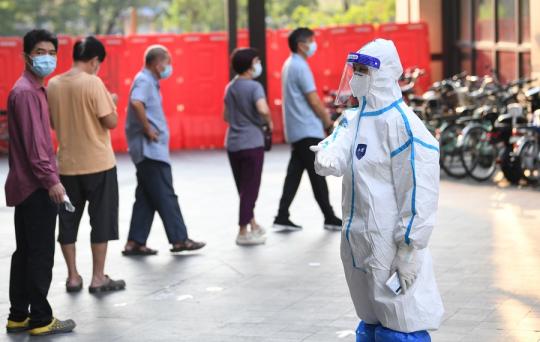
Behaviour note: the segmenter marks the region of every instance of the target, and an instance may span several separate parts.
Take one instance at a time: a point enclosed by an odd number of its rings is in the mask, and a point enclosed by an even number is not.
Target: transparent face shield
[[[366,95],[369,90],[370,78],[373,71],[380,68],[380,62],[377,58],[357,53],[349,53],[342,75],[339,87],[336,96],[334,104],[338,106],[352,107],[358,103],[357,98]]]

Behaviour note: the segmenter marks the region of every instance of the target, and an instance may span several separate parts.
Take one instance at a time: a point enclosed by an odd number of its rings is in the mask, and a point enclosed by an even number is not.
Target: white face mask
[[[351,89],[353,96],[357,98],[360,98],[367,95],[369,93],[371,81],[371,78],[369,74],[359,73],[355,73],[349,82],[349,85]]]
[[[259,62],[253,65],[253,72],[252,77],[255,78],[259,78],[257,77],[261,76],[263,70],[262,66],[260,62]]]

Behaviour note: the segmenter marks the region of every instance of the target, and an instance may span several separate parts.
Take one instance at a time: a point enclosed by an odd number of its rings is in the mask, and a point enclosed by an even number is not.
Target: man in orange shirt
[[[77,270],[75,259],[76,255],[75,246],[80,221],[87,201],[91,228],[91,244],[93,259],[93,274],[89,289],[90,293],[121,290],[125,288],[125,282],[121,280],[112,280],[104,272],[108,241],[118,240],[118,188],[115,156],[112,148],[109,130],[117,126],[117,116],[115,103],[100,78],[96,75],[106,55],[105,49],[102,43],[94,37],[88,37],[75,44],[73,54],[74,63],[72,70],[50,79],[48,91],[52,120],[59,142],[58,156],[61,179],[75,208],[74,214],[63,210],[60,213],[60,230],[58,238],[68,267],[68,277],[66,285],[67,292],[76,292],[82,289],[83,281]]]

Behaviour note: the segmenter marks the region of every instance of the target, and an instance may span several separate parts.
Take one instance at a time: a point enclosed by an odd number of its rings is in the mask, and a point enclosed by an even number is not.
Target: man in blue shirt
[[[324,228],[330,230],[341,230],[342,220],[336,217],[329,201],[328,187],[325,178],[316,174],[314,168],[315,154],[308,148],[312,145],[316,145],[325,138],[325,130],[330,131],[333,125],[329,114],[318,96],[312,72],[306,60],[315,53],[317,47],[314,37],[314,32],[307,28],[298,28],[289,35],[288,42],[292,54],[285,62],[282,71],[282,81],[283,105],[286,139],[292,146],[291,156],[288,167],[278,213],[274,222],[274,229],[279,231],[286,230],[299,230],[303,228],[295,224],[289,219],[289,208],[298,189],[304,170],[307,170],[315,198],[325,218]]]
[[[136,76],[131,89],[126,126],[126,130],[129,152],[137,170],[137,185],[128,240],[123,255],[154,255],[158,252],[147,247],[146,243],[151,227],[155,211],[159,213],[164,225],[169,242],[172,246],[171,252],[179,252],[189,250],[196,250],[204,247],[205,243],[194,241],[188,238],[187,231],[173,186],[169,152],[169,131],[162,104],[159,81],[170,77],[172,70],[170,54],[165,47],[159,45],[149,46],[145,54],[145,67]]]

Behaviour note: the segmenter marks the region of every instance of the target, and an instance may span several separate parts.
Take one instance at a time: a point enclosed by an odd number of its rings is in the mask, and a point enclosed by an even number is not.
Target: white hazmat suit
[[[346,110],[336,131],[312,150],[318,151],[315,163],[316,172],[322,176],[343,176],[343,224],[341,252],[346,278],[357,314],[367,324],[381,324],[386,328],[405,333],[439,328],[444,310],[433,272],[431,256],[427,247],[435,222],[438,203],[439,177],[439,162],[438,143],[411,109],[403,102],[398,80],[403,71],[398,54],[392,41],[378,39],[364,46],[357,54],[375,57],[380,63],[379,69],[370,69],[368,93],[359,98],[360,108]],[[414,272],[412,286],[397,296],[385,286],[399,247],[413,250],[418,270]]]

